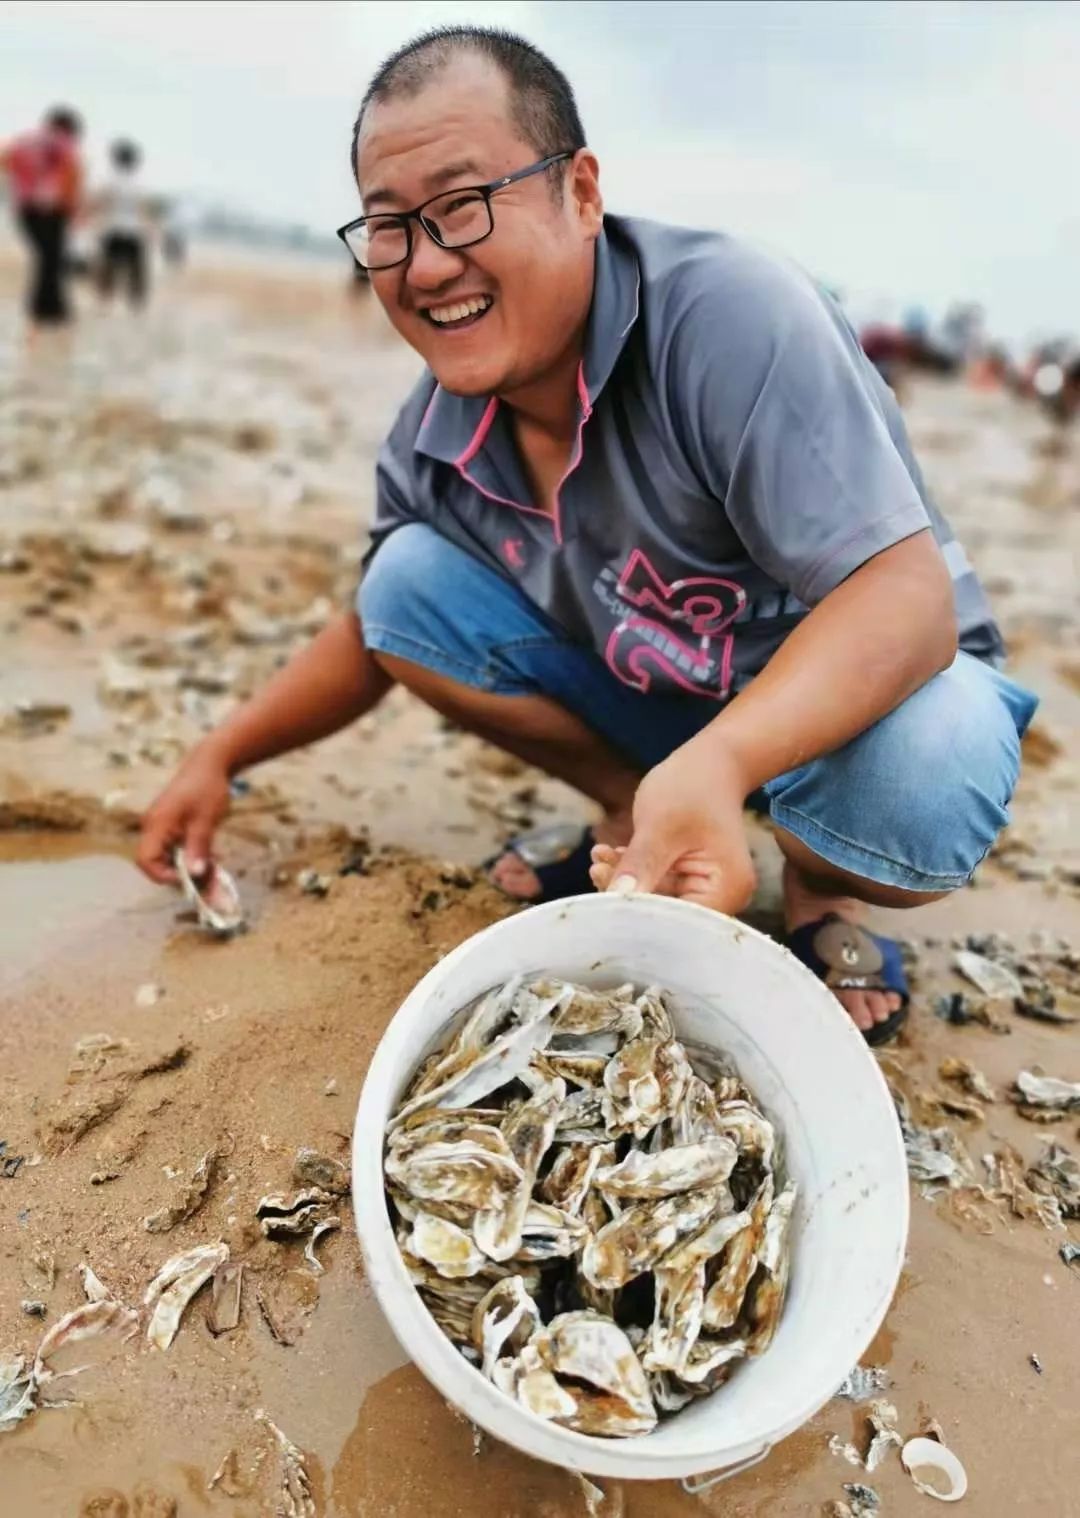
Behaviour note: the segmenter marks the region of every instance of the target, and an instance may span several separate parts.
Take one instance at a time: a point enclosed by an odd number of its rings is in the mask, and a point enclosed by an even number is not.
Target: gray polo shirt
[[[1001,638],[967,557],[927,493],[895,400],[863,353],[838,306],[799,271],[725,235],[606,215],[597,250],[594,294],[579,382],[578,435],[553,515],[535,507],[503,408],[496,398],[457,398],[426,373],[404,405],[378,459],[373,548],[403,522],[423,521],[513,582],[575,641],[593,648],[617,678],[642,692],[681,690],[720,703],[755,675],[810,608],[873,555],[931,526],[952,572],[962,648],[993,661],[1002,653]]]

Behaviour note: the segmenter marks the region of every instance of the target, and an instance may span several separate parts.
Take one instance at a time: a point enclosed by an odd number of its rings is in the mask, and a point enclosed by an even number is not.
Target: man
[[[17,220],[30,250],[31,264],[26,303],[31,329],[65,323],[71,318],[67,292],[66,240],[71,220],[78,210],[83,178],[78,146],[82,125],[78,115],[63,106],[49,111],[41,127],[14,140],[0,154],[0,167],[8,174]]]
[[[122,287],[129,307],[138,308],[144,304],[147,292],[148,258],[149,203],[140,175],[141,151],[133,141],[119,140],[110,146],[110,173],[94,200],[99,230],[98,285],[101,296],[108,301],[117,287]]]
[[[581,789],[604,813],[592,837],[519,839],[492,867],[492,879],[520,900],[567,893],[594,884],[665,891],[729,912],[745,907],[755,880],[742,817],[747,803],[770,812],[785,859],[785,907],[791,947],[831,984],[858,1026],[875,1041],[896,1030],[907,996],[896,946],[857,927],[864,902],[904,906],[930,901],[965,882],[1003,824],[1033,700],[994,670],[1001,641],[964,553],[927,499],[896,408],[839,313],[803,276],[723,237],[604,215],[597,174],[566,79],[531,45],[503,33],[463,26],[429,33],[388,60],[367,91],[354,131],[354,165],[365,214],[342,231],[393,323],[429,365],[380,452],[374,538],[357,602],[192,754],[146,818],[139,860],[153,879],[170,880],[169,850],[182,843],[195,868],[205,868],[233,773],[353,721],[398,681],[454,721]]]

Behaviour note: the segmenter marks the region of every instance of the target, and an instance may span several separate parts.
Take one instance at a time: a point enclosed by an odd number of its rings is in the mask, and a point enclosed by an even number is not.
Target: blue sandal
[[[541,885],[540,895],[523,899],[504,890],[504,895],[523,905],[533,905],[587,893],[593,889],[590,876],[591,852],[595,842],[591,828],[571,823],[555,823],[514,837],[498,854],[484,862],[484,868],[496,889],[502,889],[490,876],[491,867],[508,851],[515,854],[534,871]]]
[[[787,945],[793,954],[833,990],[850,989],[880,990],[899,994],[901,1006],[885,1020],[864,1031],[864,1037],[870,1046],[880,1046],[894,1039],[909,1016],[910,992],[899,947],[894,941],[847,922],[833,912],[796,930],[787,938]]]

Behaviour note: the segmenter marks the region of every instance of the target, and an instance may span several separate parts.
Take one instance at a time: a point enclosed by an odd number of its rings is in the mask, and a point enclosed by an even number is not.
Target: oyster
[[[545,1047],[551,1036],[555,1010],[571,991],[572,987],[562,987],[559,991],[543,996],[533,994],[528,1002],[521,1002],[528,989],[523,989],[514,1003],[515,1009],[521,1007],[527,1016],[485,1047],[465,1050],[460,1064],[435,1085],[410,1098],[391,1121],[391,1128],[396,1127],[413,1112],[425,1107],[438,1105],[452,1108],[467,1107],[517,1077],[528,1065],[535,1050]]]
[[[504,1261],[518,1254],[522,1243],[522,1232],[541,1162],[552,1142],[559,1113],[566,1096],[566,1084],[560,1077],[540,1080],[531,1098],[513,1111],[504,1123],[502,1131],[513,1157],[520,1169],[520,1177],[514,1190],[495,1206],[478,1212],[474,1227],[474,1237],[479,1248],[491,1259]]]
[[[528,1365],[527,1355],[534,1355],[539,1367],[551,1372],[574,1400],[574,1412],[558,1416],[558,1421],[580,1432],[610,1436],[649,1432],[658,1419],[643,1369],[625,1333],[613,1321],[591,1310],[561,1314],[534,1333],[520,1359]]]
[[[648,1203],[639,1203],[611,1221],[595,1235],[590,1235],[582,1254],[581,1269],[587,1280],[594,1286],[610,1289],[619,1287],[662,1261],[664,1256],[682,1240],[702,1227],[721,1204],[723,1192],[717,1186]]]
[[[616,1146],[609,1144],[594,1144],[572,1143],[560,1149],[541,1187],[541,1193],[545,1200],[573,1216],[579,1215],[598,1167],[613,1164]]]
[[[994,1090],[985,1076],[979,1070],[964,1059],[949,1056],[943,1060],[939,1068],[939,1073],[942,1078],[957,1084],[972,1096],[987,1102],[993,1102],[997,1099]]]
[[[604,1055],[559,1051],[549,1047],[546,1051],[533,1055],[531,1067],[550,1078],[559,1077],[569,1084],[582,1088],[595,1088],[601,1086],[608,1061]]]
[[[733,1140],[740,1150],[756,1156],[764,1166],[771,1166],[774,1160],[775,1140],[775,1131],[771,1123],[745,1099],[731,1099],[717,1103],[717,1125],[719,1132]]]
[[[1023,997],[1024,993],[1022,984],[1014,972],[1006,966],[969,950],[962,950],[955,955],[954,964],[956,970],[990,1000],[1015,1000]]]
[[[564,1003],[556,1016],[553,1031],[553,1039],[579,1038],[599,1034],[608,1034],[628,1038],[636,1038],[643,1028],[641,1011],[634,1001],[634,987],[628,983],[608,992],[596,992],[580,987],[571,987],[572,994]]]
[[[526,1290],[521,1276],[508,1276],[495,1284],[477,1304],[473,1312],[471,1324],[472,1340],[481,1357],[482,1373],[490,1378],[495,1362],[505,1357],[518,1355],[540,1325],[540,1316],[535,1302]]]
[[[316,1252],[316,1247],[322,1237],[331,1232],[338,1230],[341,1226],[340,1219],[333,1217],[316,1224],[304,1249],[303,1253],[314,1274],[319,1275],[323,1274],[325,1268],[317,1257]]]
[[[1040,1156],[1027,1172],[1027,1182],[1033,1191],[1057,1200],[1062,1218],[1080,1219],[1080,1162],[1062,1145],[1051,1141],[1044,1144]]]
[[[1053,1109],[1063,1114],[1080,1108],[1080,1084],[1028,1071],[1021,1071],[1016,1079],[1013,1098],[1021,1107]]]
[[[705,1265],[701,1261],[679,1270],[657,1267],[655,1273],[655,1315],[641,1359],[645,1371],[666,1371],[678,1374],[682,1371],[701,1330],[704,1301]]]
[[[273,1194],[262,1197],[257,1204],[256,1213],[263,1235],[268,1238],[279,1234],[300,1235],[308,1232],[330,1215],[336,1199],[317,1187],[291,1195]]]
[[[147,1340],[156,1347],[165,1351],[170,1346],[178,1329],[184,1311],[192,1299],[229,1256],[228,1244],[221,1243],[197,1247],[172,1257],[161,1268],[147,1289],[143,1304],[151,1309],[147,1330]]]
[[[203,1155],[188,1181],[181,1190],[175,1201],[143,1219],[143,1225],[146,1231],[154,1233],[168,1231],[177,1224],[192,1217],[202,1206],[214,1176],[220,1157],[218,1149],[212,1148]]]
[[[758,1356],[767,1349],[775,1333],[782,1309],[788,1281],[790,1254],[787,1244],[787,1237],[798,1189],[790,1182],[771,1204],[765,1226],[763,1243],[760,1251],[757,1275],[751,1284],[747,1298],[748,1354]]]
[[[396,1163],[392,1154],[387,1161],[387,1173],[417,1201],[461,1202],[476,1210],[492,1209],[517,1190],[523,1178],[523,1172],[505,1145],[503,1154],[472,1137],[454,1141],[432,1141]]]
[[[750,1220],[748,1225],[732,1237],[720,1259],[714,1278],[709,1285],[704,1305],[703,1323],[711,1331],[724,1330],[733,1326],[738,1318],[746,1292],[758,1261],[758,1253],[764,1239],[766,1225],[773,1199],[773,1181],[769,1174],[762,1184],[749,1210]]]
[[[580,1250],[588,1235],[587,1227],[582,1220],[549,1204],[530,1201],[523,1220],[520,1244],[514,1260],[539,1262],[574,1255]]]
[[[274,1339],[283,1345],[291,1346],[299,1340],[318,1304],[319,1296],[319,1280],[307,1270],[296,1269],[262,1278],[256,1288],[256,1300],[265,1321]]]
[[[642,1139],[660,1122],[673,1115],[681,1102],[686,1083],[693,1073],[681,1047],[677,1042],[642,1036],[625,1044],[609,1063],[604,1075],[604,1094],[601,1099],[601,1109],[606,1127],[611,1135],[627,1133]]]
[[[236,882],[224,867],[217,863],[211,864],[209,880],[198,886],[190,873],[182,848],[174,850],[173,861],[183,894],[193,910],[200,925],[216,936],[226,938],[234,936],[246,927],[245,919]]]
[[[666,1197],[726,1181],[734,1166],[737,1156],[736,1146],[729,1138],[717,1137],[697,1143],[671,1147],[654,1154],[632,1149],[620,1163],[600,1169],[595,1174],[595,1184],[602,1192],[622,1198],[636,1199]]]
[[[415,1219],[407,1247],[415,1256],[433,1265],[440,1275],[450,1278],[475,1275],[483,1266],[486,1258],[470,1234],[450,1221],[421,1211]]]

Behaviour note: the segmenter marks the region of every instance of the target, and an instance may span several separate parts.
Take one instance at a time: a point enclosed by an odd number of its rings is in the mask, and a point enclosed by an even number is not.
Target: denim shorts
[[[883,719],[841,748],[768,781],[749,803],[830,863],[870,881],[919,892],[947,891],[965,884],[1009,818],[1008,807],[1020,768],[1020,739],[1037,705],[1037,698],[989,665],[961,652],[954,662]],[[461,684],[496,695],[545,695],[573,712],[642,773],[661,761],[715,717],[715,706],[695,696],[643,694],[620,682],[593,649],[575,643],[509,580],[418,522],[400,527],[381,545],[363,580],[357,603],[368,648],[414,662]]]

